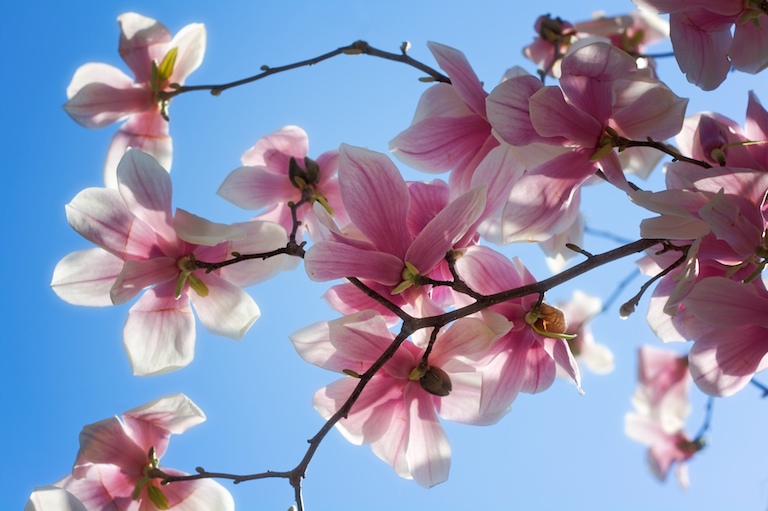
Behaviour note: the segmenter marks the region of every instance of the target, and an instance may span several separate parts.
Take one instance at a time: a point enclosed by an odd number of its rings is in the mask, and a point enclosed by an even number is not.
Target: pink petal
[[[458,117],[433,117],[422,120],[402,132],[390,142],[389,148],[400,161],[414,168],[427,172],[440,173],[457,167],[467,157],[476,153],[490,135],[490,125],[482,118],[476,115]]]
[[[407,229],[406,221],[410,200],[406,184],[399,172],[389,158],[379,153],[342,144],[340,148],[339,173],[341,195],[350,218],[365,236],[381,251],[403,258],[412,239]]]
[[[177,301],[174,297],[175,281],[147,290],[144,294],[130,310],[123,331],[123,341],[134,375],[150,375],[173,371],[189,364],[194,356],[195,324],[187,295],[183,294]]]
[[[670,35],[678,64],[686,76],[689,82],[705,90],[712,90],[716,88],[724,81],[731,66],[727,53],[731,43],[730,23],[710,29],[704,29],[691,19],[688,12],[679,12],[670,14]]]
[[[456,262],[456,269],[462,278],[474,291],[484,294],[492,294],[518,287],[522,284],[520,277],[514,265],[502,254],[484,246],[473,246],[468,248]]]
[[[401,259],[388,253],[365,250],[333,241],[322,241],[310,247],[305,257],[305,267],[307,274],[312,280],[320,282],[348,277],[370,279],[385,285],[394,286],[402,281],[402,272],[405,266]]]
[[[531,121],[538,134],[544,137],[552,137],[563,136],[579,145],[589,148],[596,147],[604,127],[592,116],[566,101],[561,90],[556,87],[545,87],[533,95],[529,100],[531,116]]]
[[[422,182],[409,182],[408,187],[411,200],[411,206],[408,213],[407,222],[410,233],[414,236],[418,235],[431,220],[442,210],[447,206],[450,201],[450,190],[447,184],[439,179],[428,183]]]
[[[140,245],[147,249],[153,245],[156,237],[153,231],[141,222],[136,220],[135,216],[128,210],[122,198],[116,190],[97,188],[89,188],[80,192],[66,207],[67,220],[72,228],[86,239],[121,258],[126,258],[130,254],[143,252]],[[132,246],[129,246],[129,232],[132,238]]]
[[[213,247],[226,241],[243,240],[246,235],[245,231],[237,225],[231,225],[212,222],[196,215],[190,213],[178,207],[173,219],[173,227],[179,238],[189,243],[199,245]]]
[[[618,80],[615,87],[616,99],[613,108],[612,118],[616,125],[626,137],[637,140],[644,140],[648,137],[658,140],[662,140],[672,137],[681,131],[688,99],[681,98],[676,95],[661,82],[638,79],[633,80]]]
[[[93,248],[70,253],[55,266],[51,283],[51,287],[58,296],[65,301],[74,305],[101,306],[111,305],[110,290],[123,268],[123,260],[100,248]]]
[[[513,187],[502,214],[502,231],[504,244],[514,241],[542,241],[567,229],[577,219],[580,200],[580,186],[596,170],[584,151],[579,150],[564,154],[546,162],[521,177]]]
[[[170,177],[154,158],[138,150],[132,150],[127,152],[119,164],[117,172],[118,180],[118,189],[129,210],[139,219],[146,223],[161,236],[169,241],[176,240],[176,234],[172,226],[173,218],[171,210],[172,188]]]
[[[558,144],[562,143],[562,137],[550,138],[541,135],[534,127],[531,121],[529,101],[532,95],[544,87],[540,80],[532,76],[521,76],[506,80],[493,89],[487,99],[488,118],[493,128],[504,141],[514,146],[524,146],[536,142]]]
[[[110,291],[110,297],[113,304],[122,304],[131,299],[144,289],[152,285],[169,281],[179,276],[179,270],[174,259],[166,257],[160,257],[151,259],[134,261],[126,261],[122,268]]]
[[[287,176],[289,168],[289,161],[292,156],[299,162],[303,162],[303,158],[308,155],[308,137],[305,131],[297,126],[285,126],[279,130],[258,140],[254,146],[244,153],[240,160],[244,166],[261,166],[266,167],[268,171],[280,175]]]
[[[749,139],[754,140],[768,140],[768,113],[761,104],[756,94],[750,90],[745,125],[745,131]],[[768,144],[764,143],[755,145],[748,146],[748,150],[759,160],[764,167],[768,166]]]
[[[178,51],[172,74],[168,81],[171,83],[176,83],[183,85],[184,81],[189,74],[199,67],[203,59],[206,47],[206,30],[204,25],[199,23],[194,23],[183,27],[173,38],[168,45],[169,50],[173,48],[178,48]]]
[[[147,454],[141,446],[136,444],[127,434],[121,422],[116,416],[85,426],[80,433],[80,449],[79,456],[91,463],[116,465],[125,473],[131,475],[139,475],[142,466],[148,462]]]
[[[244,209],[254,210],[277,203],[291,200],[297,203],[301,196],[301,191],[292,184],[286,173],[281,175],[269,172],[263,167],[254,167],[246,166],[234,170],[226,178],[216,193],[236,205]]]
[[[360,361],[369,365],[379,358],[388,348],[393,341],[394,337],[388,329],[385,319],[379,314],[373,311],[367,310],[329,322],[329,330],[330,342],[339,352],[343,356],[351,360]],[[399,349],[383,368],[387,373],[400,378],[406,379],[411,371],[418,363],[410,352],[405,349]]]
[[[324,321],[312,324],[293,333],[289,337],[297,353],[306,361],[319,367],[341,373],[346,369],[354,371],[362,375],[371,365],[364,361],[352,360],[340,354],[330,341],[329,323]]]
[[[350,283],[344,283],[330,288],[323,296],[330,306],[342,314],[347,315],[356,313],[366,309],[370,309],[375,310],[385,317],[389,325],[393,325],[400,321],[399,317],[371,298],[370,298]],[[371,280],[364,282],[370,287],[374,284]]]
[[[172,160],[172,141],[168,134],[168,122],[160,115],[159,108],[155,107],[149,111],[132,115],[128,120],[115,134],[110,144],[104,166],[104,179],[106,187],[117,188],[117,169],[122,158],[128,149],[132,148],[152,156],[163,169],[170,171]]]
[[[712,334],[698,337],[689,355],[691,375],[699,389],[710,395],[721,397],[731,396],[746,386],[756,373],[768,367],[768,347],[765,342],[766,329],[754,326],[747,326],[740,328],[734,328],[718,330]]]
[[[405,256],[405,261],[412,263],[423,275],[430,271],[443,259],[454,243],[460,239],[479,217],[485,207],[485,194],[488,186],[483,184],[475,187],[450,203],[428,223],[415,239],[409,248]]]
[[[634,58],[617,48],[607,43],[598,42],[580,48],[570,54],[563,59],[561,67],[562,73],[560,84],[565,94],[573,105],[584,112],[589,114],[600,123],[605,123],[612,113],[612,96],[613,82],[619,78],[623,78],[636,70],[636,64]]]
[[[479,372],[472,373],[468,372],[450,374],[452,389],[449,395],[435,400],[435,404],[438,414],[444,419],[465,424],[478,425],[489,425],[494,424],[504,416],[506,411],[494,415],[482,414],[480,408],[482,393],[482,385],[483,375]]]
[[[73,494],[85,505],[88,510],[98,509],[100,511],[122,511],[132,504],[131,494],[136,483],[134,477],[126,475],[118,466],[114,465],[98,464],[100,465],[89,465],[86,475],[81,478],[77,479],[70,475],[58,482],[57,484]]]
[[[450,445],[436,414],[432,400],[432,396],[415,384],[411,384],[406,387],[404,397],[406,408],[409,415],[406,457],[410,473],[415,481],[422,487],[429,488],[447,480],[450,468]]]
[[[427,45],[437,61],[440,68],[444,70],[451,79],[452,85],[461,98],[473,112],[480,116],[485,117],[485,99],[487,95],[483,89],[482,84],[471,67],[464,54],[460,51],[444,45],[430,41]]]
[[[201,322],[210,333],[240,340],[247,331],[260,316],[260,309],[251,296],[240,288],[213,273],[205,274],[198,272],[197,276],[202,280],[208,289],[209,294],[204,297],[199,296],[191,288],[187,291]]]
[[[390,378],[376,376],[368,383],[353,407],[347,418],[342,419],[336,424],[337,428],[347,440],[354,444],[359,445],[377,441],[387,432],[394,418],[392,412],[398,405],[402,406],[402,386]],[[316,392],[313,399],[313,405],[323,418],[327,419],[340,409],[347,400],[359,382],[356,378],[347,377],[336,381]]]
[[[118,20],[121,30],[119,49],[120,55],[134,73],[137,83],[147,82],[151,76],[151,68],[152,60],[156,58],[159,65],[163,55],[158,54],[165,51],[166,45],[171,39],[169,31],[160,23],[153,19],[135,13],[129,12],[118,16]]]
[[[67,95],[69,99],[64,106],[65,111],[78,123],[88,128],[102,128],[131,114],[148,110],[153,106],[151,90],[141,87],[135,87],[132,79],[116,68],[105,64],[97,63],[89,63],[79,67],[67,89]]]
[[[130,430],[132,438],[142,438],[138,445],[152,445],[156,442],[162,442],[162,439],[145,437],[146,430],[137,429],[138,424],[149,424],[158,430],[166,432],[163,437],[169,434],[180,434],[188,429],[205,421],[206,417],[200,408],[185,395],[180,392],[162,397],[123,413],[123,418],[126,422],[126,426],[131,426]]]
[[[734,68],[740,71],[755,74],[765,69],[768,65],[768,36],[764,26],[757,26],[750,20],[744,23],[737,23],[735,29],[732,43],[729,50],[729,57]],[[765,18],[762,17],[757,20],[763,25]]]
[[[722,188],[712,199],[699,210],[699,215],[711,228],[717,239],[725,241],[737,254],[745,259],[755,254],[762,242],[763,234],[763,221],[756,225],[752,223],[744,216],[735,202],[725,195]]]
[[[738,328],[747,325],[753,325],[768,329],[768,299],[759,293],[754,284],[745,284],[722,277],[712,277],[703,279],[695,284],[685,300],[685,306],[695,317],[704,322],[724,329],[729,328]]]

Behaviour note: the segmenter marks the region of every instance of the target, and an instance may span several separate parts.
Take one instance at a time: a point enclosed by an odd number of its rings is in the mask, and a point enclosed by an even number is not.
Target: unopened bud
[[[450,378],[447,373],[438,367],[430,366],[424,374],[419,380],[421,387],[426,391],[431,394],[442,397],[449,395],[452,389],[452,384]]]

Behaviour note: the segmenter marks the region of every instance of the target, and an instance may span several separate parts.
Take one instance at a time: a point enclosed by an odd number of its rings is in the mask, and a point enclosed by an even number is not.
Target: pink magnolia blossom
[[[638,7],[664,13],[670,13],[670,35],[678,65],[690,82],[705,90],[715,89],[723,82],[731,68],[754,74],[768,66],[768,34],[765,29],[765,6],[758,0],[633,0]]]
[[[88,128],[100,128],[121,120],[127,119],[114,136],[108,151],[104,169],[105,184],[110,187],[116,186],[116,168],[127,147],[139,149],[155,157],[165,169],[170,169],[172,158],[172,142],[168,132],[167,103],[158,97],[158,93],[172,90],[170,84],[182,85],[187,76],[201,64],[206,47],[206,33],[203,24],[189,24],[172,38],[168,30],[157,21],[135,13],[125,13],[118,17],[121,33],[119,47],[120,55],[134,74],[134,80],[116,68],[106,64],[88,63],[78,69],[67,89],[68,102],[63,107],[75,121]]]
[[[205,420],[205,414],[184,394],[174,394],[156,400],[124,413],[121,418],[115,417],[85,426],[80,435],[80,448],[72,474],[55,484],[73,494],[90,511],[153,511],[157,509],[168,509],[180,511],[234,511],[234,503],[231,495],[222,485],[210,479],[183,481],[162,485],[159,478],[164,474],[178,476],[186,473],[160,466],[159,459],[165,454],[171,434],[180,434]]]
[[[580,199],[580,187],[600,169],[609,182],[626,191],[631,190],[623,174],[622,163],[606,133],[606,129],[626,138],[644,140],[648,137],[659,140],[675,135],[680,129],[687,100],[679,98],[661,83],[639,73],[632,57],[618,49],[605,43],[595,43],[578,49],[563,60],[561,87],[544,86],[532,76],[519,76],[503,82],[492,91],[487,100],[489,121],[500,137],[513,146],[543,144],[568,149],[531,169],[514,184],[502,215],[502,237],[504,241],[541,241],[567,230],[577,218]]]
[[[189,364],[194,356],[195,324],[190,306],[193,302],[199,318],[209,332],[239,340],[260,315],[259,307],[241,288],[264,280],[293,264],[292,258],[283,255],[265,260],[250,260],[209,272],[197,267],[194,261],[219,262],[231,257],[232,251],[244,254],[268,252],[286,245],[287,237],[283,228],[274,223],[253,221],[227,226],[210,222],[180,209],[172,215],[170,176],[152,157],[137,150],[129,150],[121,161],[117,174],[117,188],[89,188],[79,193],[67,207],[67,217],[71,226],[84,237],[100,247],[73,252],[56,265],[51,286],[64,301],[78,305],[101,306],[124,303],[151,285],[130,310],[123,332],[123,340],[134,374],[147,375],[174,370]]]
[[[492,134],[486,113],[485,99],[488,95],[463,53],[450,47],[430,41],[428,46],[441,68],[445,70],[451,80],[451,84],[439,83],[430,88],[422,95],[410,127],[390,141],[390,149],[397,158],[412,167],[423,171],[439,173],[451,170],[450,185],[455,194],[466,192],[471,186],[472,176],[478,165],[499,142]]]
[[[540,310],[535,307],[539,295],[529,295],[522,298],[503,302],[488,309],[508,319],[512,325],[511,330],[494,343],[492,347],[477,360],[477,365],[487,377],[483,377],[483,397],[480,410],[485,414],[494,415],[506,412],[520,392],[537,393],[548,389],[554,381],[558,367],[573,380],[581,393],[579,368],[563,335],[568,329],[561,311],[544,303]],[[476,292],[488,295],[535,283],[535,279],[518,260],[513,263],[501,254],[483,246],[475,246],[464,249],[456,264],[457,271],[467,285]],[[458,299],[458,305],[464,305]]]
[[[688,394],[691,378],[686,357],[650,346],[642,346],[638,353],[639,360],[638,373],[639,385],[632,399],[635,411],[625,414],[625,433],[631,438],[649,447],[647,458],[650,470],[659,481],[664,481],[672,465],[678,463],[676,474],[682,487],[686,488],[688,484],[686,461],[704,447],[701,439],[691,440],[683,430],[685,421],[691,411]]]
[[[689,324],[694,343],[689,354],[691,373],[697,386],[707,394],[726,397],[734,394],[746,386],[754,374],[768,367],[768,348],[765,341],[768,330],[768,293],[762,280],[758,278],[749,283],[737,282],[725,277],[712,277],[703,279],[695,285],[683,303],[693,319]]]
[[[486,207],[486,185],[482,184],[474,187],[449,203],[426,223],[419,223],[419,233],[414,233],[409,229],[408,218],[412,208],[428,209],[416,201],[412,202],[408,187],[397,169],[385,155],[343,144],[340,149],[339,173],[341,197],[355,232],[345,234],[339,230],[334,231],[330,239],[318,242],[309,249],[305,258],[305,268],[311,280],[324,281],[348,277],[355,277],[375,282],[392,295],[407,292],[411,304],[421,292],[416,290],[419,285],[419,275],[425,276],[438,266],[449,250],[475,227]]]
[[[668,24],[655,14],[642,11],[635,11],[622,16],[608,17],[597,15],[592,19],[574,23],[546,15],[541,16],[535,21],[534,29],[538,36],[532,43],[524,48],[523,54],[537,65],[540,71],[554,77],[559,77],[561,73],[560,62],[562,58],[579,48],[600,41],[607,42],[636,57],[638,67],[653,69],[654,65],[651,59],[639,56],[646,53],[646,46],[657,42],[667,37],[669,30]]]
[[[322,227],[312,207],[313,203],[319,203],[341,224],[346,224],[348,219],[340,198],[336,173],[338,165],[338,151],[334,150],[321,154],[316,161],[308,159],[308,138],[306,132],[298,126],[287,126],[261,139],[241,157],[243,165],[230,173],[222,184],[217,193],[237,206],[251,210],[269,208],[257,219],[273,221],[283,226],[290,233],[294,225],[291,212],[287,206],[288,202],[298,203],[303,199],[309,201],[298,209],[296,218],[303,223],[298,235],[305,230],[314,242],[322,240]]]
[[[375,454],[394,468],[399,476],[415,480],[422,487],[430,487],[447,480],[450,466],[450,445],[437,417],[469,424],[492,424],[501,417],[502,413],[488,414],[481,411],[482,376],[465,357],[487,350],[494,340],[509,329],[509,323],[495,315],[493,320],[485,321],[475,318],[462,318],[438,334],[426,366],[421,362],[425,350],[406,340],[383,367],[371,379],[348,415],[335,424],[341,433],[353,444],[370,444]],[[299,355],[307,361],[320,367],[345,374],[363,374],[392,344],[394,336],[387,328],[385,319],[376,312],[368,310],[330,322],[316,323],[289,336]],[[313,405],[326,420],[340,409],[358,383],[356,378],[348,377],[337,381],[315,392]]]

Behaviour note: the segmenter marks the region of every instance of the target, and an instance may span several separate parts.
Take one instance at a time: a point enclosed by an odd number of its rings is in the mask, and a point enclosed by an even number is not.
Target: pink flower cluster
[[[182,476],[187,474],[160,466],[159,460],[166,452],[171,434],[179,434],[204,421],[206,415],[183,393],[163,397],[124,413],[120,418],[116,417],[85,426],[80,435],[80,448],[72,473],[50,487],[36,489],[24,511],[152,511],[159,509],[182,511],[234,511],[233,498],[224,487],[210,479],[204,479],[176,482],[166,485],[159,484],[164,476]]]
[[[639,385],[632,399],[635,410],[625,415],[625,432],[630,438],[648,446],[648,467],[659,481],[664,481],[672,465],[677,463],[676,475],[680,484],[685,489],[688,485],[688,476],[685,461],[689,459],[704,446],[702,439],[691,440],[683,430],[685,421],[690,412],[688,393],[691,379],[686,357],[650,346],[642,346],[638,353],[638,373]]]
[[[681,247],[689,246],[685,262],[662,279],[654,293],[648,318],[657,335],[665,341],[695,340],[690,356],[691,372],[697,385],[706,393],[718,396],[730,396],[745,386],[755,373],[768,366],[767,349],[763,341],[765,328],[760,320],[764,316],[766,291],[761,275],[768,256],[766,245],[766,195],[768,191],[768,154],[765,143],[768,138],[768,114],[754,95],[750,93],[746,126],[743,130],[733,121],[714,114],[702,114],[686,121],[686,128],[677,139],[680,147],[702,161],[717,165],[708,169],[688,162],[678,162],[667,165],[667,190],[655,193],[636,192],[631,195],[635,202],[660,215],[642,222],[640,231],[644,237],[669,239]],[[644,260],[645,272],[655,273],[672,264],[679,254],[668,252]]]

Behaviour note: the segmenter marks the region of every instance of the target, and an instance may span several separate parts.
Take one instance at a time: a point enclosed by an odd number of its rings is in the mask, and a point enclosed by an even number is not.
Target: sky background
[[[14,2],[3,9],[0,42],[3,73],[0,136],[3,158],[5,248],[2,252],[3,324],[0,364],[0,430],[3,440],[0,483],[5,509],[21,510],[34,487],[53,483],[71,471],[82,427],[171,393],[184,392],[207,413],[208,421],[172,439],[162,465],[191,472],[197,467],[241,474],[294,468],[322,421],[310,404],[313,393],[339,376],[305,363],[294,352],[287,335],[313,322],[339,317],[319,298],[328,286],[310,283],[301,268],[250,289],[263,314],[240,343],[207,334],[199,323],[194,363],[176,373],[144,378],[132,377],[120,338],[129,305],[104,308],[75,307],[60,300],[49,288],[53,267],[66,254],[90,246],[67,225],[63,208],[82,188],[102,185],[102,163],[116,126],[90,131],[75,124],[62,109],[66,87],[76,69],[86,62],[105,62],[129,72],[117,54],[117,15],[132,10],[161,21],[174,33],[192,21],[206,24],[209,40],[204,62],[186,84],[222,83],[256,74],[262,65],[278,66],[316,56],[362,38],[381,50],[396,51],[404,39],[412,43],[411,56],[435,66],[425,44],[431,39],[463,50],[489,91],[511,65],[536,71],[520,52],[534,35],[532,27],[537,15],[549,13],[577,22],[604,8],[610,16],[634,9],[630,2],[390,1],[264,2],[154,1]],[[511,412],[497,425],[483,428],[444,423],[453,450],[450,480],[428,491],[399,477],[366,446],[352,446],[335,431],[327,436],[310,467],[303,487],[307,509],[532,509],[610,510],[761,509],[768,508],[768,404],[752,385],[731,399],[715,401],[708,447],[690,462],[691,489],[683,493],[673,478],[660,485],[645,468],[645,448],[623,436],[623,420],[636,384],[635,350],[644,342],[659,345],[644,322],[647,299],[627,322],[618,320],[618,305],[636,292],[642,281],[636,278],[610,312],[593,323],[594,335],[614,351],[617,369],[605,377],[583,372],[583,397],[565,380],[540,395],[520,395]],[[429,85],[417,81],[422,73],[403,65],[364,56],[345,56],[226,92],[218,98],[199,92],[175,98],[170,108],[174,153],[174,205],[217,222],[244,221],[252,216],[214,195],[222,181],[257,139],[291,123],[308,131],[311,157],[346,143],[386,152],[388,141],[408,125],[420,95]],[[743,123],[748,89],[768,102],[765,76],[731,75],[719,90],[705,94],[686,83],[672,59],[660,63],[660,74],[678,95],[691,98],[688,114],[713,109]],[[587,191],[582,205],[589,226],[636,240],[639,220],[647,216],[614,189],[596,187]],[[238,510],[285,510],[293,503],[293,491],[284,479],[224,485],[233,493]],[[629,257],[549,293],[548,302],[566,299],[576,287],[606,299],[635,266]],[[539,279],[550,275],[536,246],[504,247],[507,255],[519,255]],[[686,428],[694,436],[702,424],[706,397],[692,388],[693,411]],[[594,253],[612,248],[616,243],[588,235],[583,248]],[[662,176],[658,170],[644,187],[659,190]],[[428,180],[434,177],[406,170],[406,178]],[[669,346],[684,354],[688,345]]]

